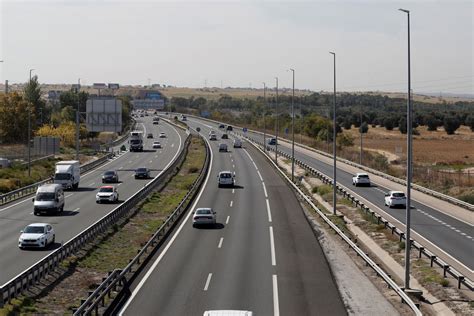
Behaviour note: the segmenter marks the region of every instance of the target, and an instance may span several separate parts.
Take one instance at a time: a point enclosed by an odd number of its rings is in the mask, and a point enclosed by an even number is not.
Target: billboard
[[[145,100],[132,100],[131,102],[134,108],[137,109],[149,109],[164,110],[165,105],[163,99],[157,100],[151,100],[147,99]]]
[[[114,90],[119,89],[119,84],[117,83],[109,83],[108,85],[108,89],[112,89]]]
[[[43,156],[55,154],[59,154],[60,144],[60,139],[57,137],[46,137],[36,136],[33,140],[33,150],[32,154],[36,156]]]
[[[91,98],[87,100],[86,107],[86,127],[89,132],[101,132],[105,131],[112,132],[122,132],[122,101],[116,98]]]
[[[145,99],[150,100],[160,100],[162,97],[161,93],[157,92],[147,92],[145,96]]]
[[[106,89],[107,87],[108,86],[104,83],[93,83],[93,88],[96,89]]]

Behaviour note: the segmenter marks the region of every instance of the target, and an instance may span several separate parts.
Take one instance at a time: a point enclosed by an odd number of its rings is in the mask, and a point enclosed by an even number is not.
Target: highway
[[[450,259],[446,261],[452,264],[463,273],[472,279],[474,264],[474,238],[473,217],[469,220],[459,219],[448,214],[447,209],[441,208],[446,202],[438,203],[436,198],[430,196],[431,204],[424,203],[412,198],[412,213],[411,222],[413,231],[427,241],[439,248],[438,255]],[[352,186],[352,179],[353,173],[347,172],[345,164],[338,162],[337,177],[338,183],[343,185],[366,201],[382,213],[387,215],[386,218],[391,217],[404,225],[405,221],[405,208],[390,208],[384,205],[384,194],[390,190],[405,190],[398,184],[391,183],[387,180],[379,183],[372,180],[373,185],[369,187],[358,187]],[[332,178],[333,173],[332,160],[295,145],[295,157],[312,167]],[[278,149],[291,155],[291,145],[283,141],[279,141]],[[263,135],[256,133],[246,132],[253,138],[263,142]],[[235,128],[237,132],[242,133],[241,129]],[[206,123],[213,126],[217,124]],[[362,169],[357,172],[364,172]],[[439,207],[432,206],[439,204]],[[417,239],[415,234],[413,238]],[[425,241],[421,242],[426,245]]]
[[[131,296],[122,308],[121,315],[202,315],[205,310],[226,309],[251,310],[256,315],[341,315],[347,314],[324,254],[312,230],[306,220],[300,205],[294,194],[261,154],[248,144],[244,143],[244,148],[232,148],[232,139],[220,140],[222,132],[216,128],[218,140],[209,142],[212,149],[211,169],[202,189],[190,211],[185,214],[181,223],[144,270],[133,286]],[[217,224],[213,227],[192,228],[191,211],[199,207],[212,207],[217,213]],[[232,188],[217,188],[217,173],[224,170],[229,170],[236,173],[236,186]],[[194,128],[199,126],[206,139],[209,132],[209,124],[190,119],[189,125]],[[218,152],[218,145],[221,141],[228,144],[230,152]]]
[[[115,208],[119,204],[96,204],[95,199],[97,188],[101,186],[101,174],[107,170],[117,170],[119,175],[118,189],[120,201],[124,201],[151,180],[134,180],[134,170],[138,167],[147,167],[152,169],[151,176],[154,177],[172,161],[182,149],[186,135],[184,131],[161,121],[158,125],[152,125],[151,117],[138,118],[138,128],[154,134],[154,139],[145,139],[145,152],[126,152],[116,158],[81,176],[80,184],[78,190],[65,191],[65,203],[64,212],[57,215],[51,215],[33,216],[32,196],[6,205],[0,208],[0,275],[0,284],[4,284],[60,246],[60,242],[66,242]],[[54,226],[56,237],[56,243],[45,250],[36,249],[30,250],[19,250],[18,245],[18,238],[21,230],[27,225],[36,222],[48,222]],[[159,140],[164,148],[152,151],[152,144],[153,140]],[[167,138],[158,138],[159,132],[166,132]]]

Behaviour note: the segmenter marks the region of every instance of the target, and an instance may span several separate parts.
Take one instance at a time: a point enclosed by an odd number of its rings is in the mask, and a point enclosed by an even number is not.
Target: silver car
[[[215,225],[216,223],[216,212],[211,208],[197,208],[193,215],[193,227],[195,227],[199,225]]]

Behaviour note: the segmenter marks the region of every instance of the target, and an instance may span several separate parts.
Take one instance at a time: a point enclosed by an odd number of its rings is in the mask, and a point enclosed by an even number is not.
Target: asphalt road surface
[[[133,288],[131,296],[121,311],[125,315],[202,315],[205,310],[226,309],[251,310],[257,315],[346,315],[346,310],[340,296],[325,257],[310,227],[294,194],[261,154],[250,145],[244,143],[244,148],[232,148],[232,139],[220,140],[222,131],[218,131],[218,141],[210,141],[213,154],[212,165],[208,180],[194,207],[212,207],[217,213],[217,225],[212,227],[192,228],[191,214],[187,213],[175,232],[151,261]],[[224,170],[235,172],[237,185],[233,188],[217,188],[217,173]],[[207,137],[209,129],[206,123],[193,121],[188,122],[191,127],[201,127],[201,133]],[[218,145],[221,141],[228,144],[230,152],[218,152]]]
[[[81,176],[80,184],[77,190],[65,191],[65,203],[64,212],[57,215],[47,215],[37,216],[33,215],[33,204],[31,200],[33,196],[0,207],[0,270],[0,285],[5,283],[35,263],[60,246],[60,242],[66,242],[108,213],[120,204],[96,204],[95,195],[101,185],[101,174],[107,170],[118,170],[120,183],[118,185],[119,199],[123,202],[151,180],[134,180],[134,170],[138,167],[147,167],[153,170],[150,175],[154,177],[174,159],[182,148],[186,136],[185,132],[170,125],[160,121],[159,125],[152,125],[150,116],[138,119],[138,128],[154,134],[154,139],[145,139],[145,152],[127,152],[116,158]],[[18,238],[22,229],[27,225],[36,222],[48,222],[54,226],[56,237],[56,243],[45,250],[36,249],[28,250],[19,250],[18,245]],[[155,139],[162,142],[163,149],[152,150],[152,143]],[[158,138],[159,132],[166,132],[167,138]]]

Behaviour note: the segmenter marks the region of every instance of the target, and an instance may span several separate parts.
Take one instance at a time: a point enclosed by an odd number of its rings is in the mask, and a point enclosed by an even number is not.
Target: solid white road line
[[[273,229],[271,225],[269,228],[270,236],[271,255],[272,266],[276,266],[275,248],[274,245]]]
[[[230,202],[230,207],[234,206],[233,205],[233,201]]]
[[[208,277],[207,278],[205,286],[203,290],[206,291],[207,291],[212,277],[212,273],[209,273]]]
[[[266,203],[268,216],[268,219],[271,224],[272,221],[271,210],[270,208],[269,201],[270,200],[266,199]]]
[[[262,182],[263,182],[263,178],[260,172],[261,171],[257,171],[259,177]]]
[[[263,187],[265,196],[265,198],[268,198],[268,196],[265,184],[266,183],[262,182]]]
[[[145,283],[150,276],[154,271],[173,243],[189,219],[198,202],[206,187],[211,173],[209,171],[201,189],[191,208],[189,209],[188,213],[166,246],[155,261],[151,267],[146,273],[137,286],[133,291],[125,304],[119,312],[119,315],[123,315],[124,312],[133,300]],[[212,170],[213,156],[212,150],[211,152],[209,170]],[[210,146],[209,142],[205,139],[209,146]],[[181,139],[180,142],[181,145]]]
[[[92,186],[96,183],[94,182],[93,182],[88,185],[88,186]]]
[[[223,237],[221,237],[218,245],[218,248],[221,248],[222,246],[223,241]]]
[[[274,316],[279,316],[279,305],[278,290],[277,275],[274,274],[272,277],[273,281],[273,298],[274,312]]]
[[[230,218],[230,216],[227,216],[226,222],[226,226],[229,222]]]

